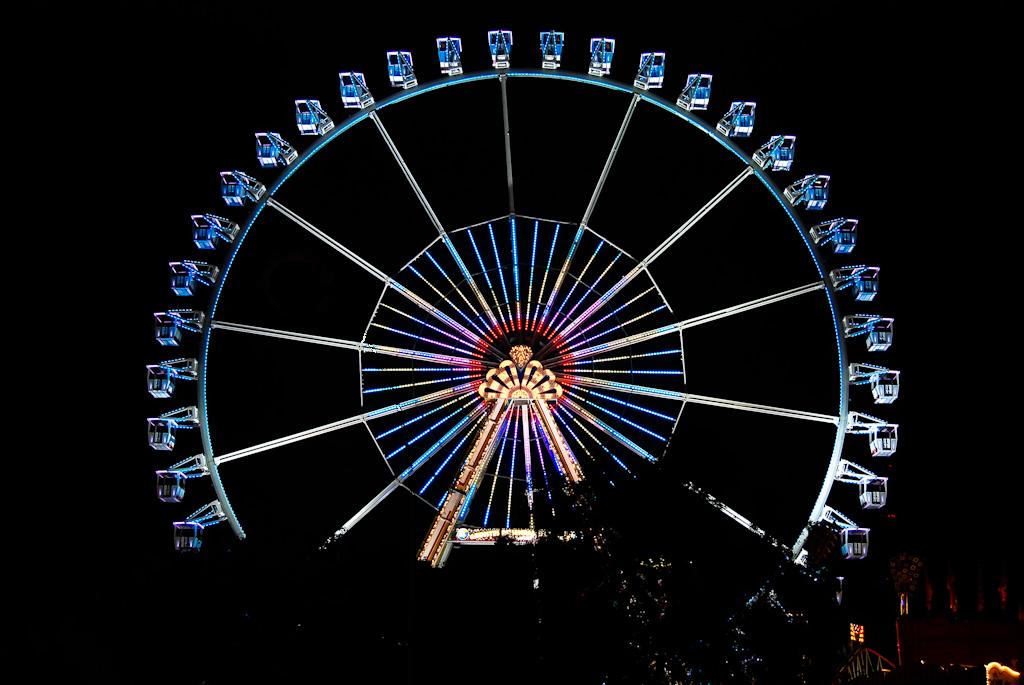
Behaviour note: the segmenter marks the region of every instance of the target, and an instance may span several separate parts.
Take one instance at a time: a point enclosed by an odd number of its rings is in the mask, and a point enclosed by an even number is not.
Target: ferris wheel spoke
[[[483,315],[478,311],[471,301],[456,284],[451,277],[431,254],[428,250],[424,250],[424,254],[444,278],[450,287],[463,301],[472,313],[472,318],[468,317],[457,307],[452,303],[448,303],[465,318],[471,321],[474,329],[478,331],[484,338],[489,340],[493,347],[493,340],[495,336],[492,334],[487,334],[479,327],[478,320],[486,325]],[[425,277],[417,273],[425,282]],[[442,295],[442,298],[448,299]]]
[[[563,399],[567,407],[576,415],[582,418],[591,425],[598,430],[619,442],[628,449],[638,455],[650,462],[656,462],[658,459],[648,452],[639,445],[602,420],[598,418],[586,409],[570,398],[563,396]]]
[[[492,356],[500,360],[502,356],[492,345],[481,342],[475,350],[468,347],[465,340],[431,324],[400,309],[382,302],[379,306],[390,311],[438,334],[453,341],[448,343],[433,339],[425,336],[382,324],[371,323],[370,327],[378,328],[423,342],[447,349],[464,353],[473,357],[482,358],[483,356],[479,350],[487,351]]]
[[[484,410],[480,406],[468,414],[425,451],[407,468],[400,474],[386,485],[379,493],[372,498],[338,529],[331,536],[325,544],[332,542],[343,536],[349,531],[363,518],[381,503],[393,492],[400,487],[404,487],[407,480],[418,471],[421,466],[439,452],[457,436],[463,428],[481,416]],[[412,492],[418,497],[423,498],[418,493]]]
[[[413,399],[397,403],[392,405],[279,438],[213,458],[214,462],[218,465],[339,430],[361,423],[404,411],[445,399],[473,389],[477,383],[467,382]]]
[[[757,413],[838,425],[838,417],[830,415],[760,404],[711,397],[689,393],[679,393],[683,401],[689,403],[728,408]]]
[[[816,281],[809,284],[768,296],[668,325],[608,342],[563,354],[550,362],[551,365],[559,362],[584,358],[607,351],[617,349],[674,333],[786,300],[798,296],[824,289],[825,285],[823,281]]]
[[[595,436],[579,418],[570,412],[565,412],[571,419],[593,442],[596,446],[601,448],[613,461],[629,475],[635,478],[636,476],[622,460],[608,448],[604,441]],[[610,484],[614,486],[614,482],[611,478],[600,466],[597,459],[586,446],[583,440],[578,436],[570,423],[562,416],[562,412],[552,412],[556,419],[566,430],[573,439]]]
[[[380,280],[388,287],[396,291],[424,310],[456,331],[461,333],[474,342],[483,341],[478,335],[459,323],[443,312],[392,279],[361,257],[273,198],[269,198],[267,203],[302,228]]]
[[[567,384],[600,388],[612,391],[616,391],[632,395],[643,395],[665,399],[685,401],[686,393],[677,391],[667,390],[636,384],[615,382],[569,374],[564,374],[560,377],[565,380]]]
[[[558,330],[557,322],[561,316],[564,320],[568,315],[563,315],[563,311],[571,299],[577,287],[581,284],[593,262],[597,257],[605,243],[601,240],[586,263],[583,269],[578,276],[571,276],[573,282],[558,309],[547,324],[544,334],[549,335],[552,330]],[[585,284],[583,288],[588,288]]]
[[[556,223],[550,246],[548,255],[533,315],[532,331],[536,331],[541,319],[540,312],[543,304],[544,294],[552,263],[554,251],[560,231],[561,224]]]
[[[571,350],[587,342],[591,341],[600,337],[606,333],[617,329],[623,329],[623,324],[618,323],[607,331],[590,336],[574,344],[573,341],[583,336],[591,330],[602,323],[635,303],[644,297],[658,290],[653,285],[635,296],[569,337],[559,347],[565,346]]]
[[[678,228],[647,256],[579,316],[561,331],[565,337],[588,319],[640,274],[646,271],[653,262],[696,224],[746,179],[753,174],[753,169],[748,166],[699,210]]]
[[[514,317],[512,313],[511,302],[504,277],[504,268],[501,262],[498,248],[493,229],[493,224],[489,223],[488,228],[489,236],[497,267],[498,278],[501,286],[508,317],[507,320],[510,328],[515,329]]]
[[[624,321],[617,322],[612,326],[599,332],[585,338],[574,346],[569,346],[568,349],[571,350],[580,345],[588,342],[592,342],[619,330],[624,331],[626,327],[666,309],[668,304],[662,303]],[[557,346],[560,348],[567,347],[564,343]]]
[[[600,379],[566,374],[562,378],[572,384],[606,389],[633,395],[643,395],[698,404],[728,408],[765,414],[832,424],[836,426],[839,419],[835,416],[786,408],[719,398],[677,391],[660,389],[636,384],[614,382]]]
[[[539,321],[542,330],[547,321],[555,302],[562,284],[569,271],[573,258],[585,231],[585,226],[581,224],[578,228],[574,236],[565,260],[553,284],[546,303],[544,307],[544,312]]]
[[[407,349],[373,344],[315,335],[216,320],[211,322],[211,329],[238,332],[275,338],[342,348],[370,354],[379,354],[415,360],[432,362],[459,367],[469,367],[480,368],[483,364],[480,359],[427,352],[419,350]]]
[[[466,232],[468,236],[473,250],[487,286],[490,292],[500,320],[494,318],[492,313],[491,315],[492,323],[498,330],[503,332],[507,335],[510,330],[504,318],[499,299],[490,278],[490,276],[472,231],[472,228],[467,228]]]
[[[441,500],[437,515],[418,552],[418,559],[430,562],[435,567],[442,565],[451,547],[451,537],[457,522],[463,519],[493,455],[504,424],[510,419],[513,407],[510,401],[496,401],[490,410],[477,434],[476,439],[453,484]]]
[[[598,180],[581,222],[583,226],[588,225],[590,218],[602,191],[614,160],[634,113],[641,96],[634,92],[627,110]]]
[[[515,215],[514,200],[510,129],[507,90],[507,73],[501,73],[499,77],[501,92],[503,120],[505,157],[509,205],[509,213]]]
[[[591,286],[584,285],[585,291],[564,316],[563,324],[569,321],[575,312],[591,294],[599,293],[598,289],[607,273],[612,269],[622,255],[619,251],[607,265]],[[560,328],[559,332],[561,336],[565,335],[566,328]]]
[[[566,393],[578,401],[611,417],[618,421],[644,433],[662,442],[667,442],[668,437],[660,434],[642,424],[627,418],[621,415],[599,403],[586,397],[580,392],[570,390]]]
[[[533,238],[531,250],[529,275],[527,295],[525,306],[526,313],[525,322],[525,330],[530,329],[530,308],[533,301],[533,290],[535,270],[536,255],[539,233],[539,221],[535,219],[534,224]]]
[[[375,124],[389,150],[395,159],[435,228],[439,233],[443,242],[457,264],[460,270],[483,309],[494,326],[497,322],[486,301],[473,279],[450,237],[441,223],[391,137],[375,111],[371,111],[368,116]]]
[[[757,525],[751,520],[709,493],[690,482],[684,482],[683,485],[691,492],[735,522],[740,524],[744,528],[783,552],[788,556],[790,552],[789,548]]]

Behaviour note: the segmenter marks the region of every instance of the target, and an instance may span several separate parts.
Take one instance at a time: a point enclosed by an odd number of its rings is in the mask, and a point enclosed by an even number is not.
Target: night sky
[[[108,16],[89,56],[98,59],[90,84],[72,78],[60,95],[103,140],[90,167],[75,153],[87,197],[60,231],[68,237],[52,268],[75,277],[54,296],[54,306],[83,313],[92,328],[52,370],[51,382],[74,383],[75,435],[56,502],[27,532],[36,570],[28,587],[31,653],[40,666],[109,682],[368,682],[358,674],[377,670],[376,682],[485,682],[567,670],[596,683],[603,646],[619,638],[599,631],[600,572],[582,550],[456,549],[444,571],[432,571],[412,559],[432,513],[408,493],[398,492],[329,552],[317,545],[387,480],[364,429],[357,427],[223,468],[228,491],[251,536],[239,543],[226,525],[210,529],[198,557],[174,554],[169,524],[213,497],[207,481],[193,481],[183,505],[157,502],[152,472],[199,449],[192,435],[169,457],[145,447],[145,417],[193,401],[187,384],[172,400],[152,400],[144,390],[144,364],[199,353],[196,335],[176,350],[153,343],[151,312],[182,304],[167,288],[168,259],[222,259],[224,252],[202,254],[192,246],[188,215],[208,211],[242,222],[247,213],[226,209],[218,196],[217,171],[234,167],[270,181],[253,160],[253,131],[276,130],[302,151],[310,142],[295,132],[292,99],[318,97],[337,124],[346,118],[337,94],[338,70],[363,70],[378,101],[393,92],[386,82],[385,50],[410,49],[421,84],[438,78],[434,36],[460,35],[467,72],[487,70],[486,30],[500,26],[514,31],[513,66],[539,67],[536,33],[550,25],[567,33],[563,70],[585,72],[591,35],[618,38],[611,79],[628,83],[642,50],[667,51],[664,98],[674,101],[688,72],[714,73],[713,103],[703,118],[713,124],[732,100],[758,101],[754,136],[738,143],[749,154],[773,133],[797,135],[795,170],[772,177],[780,187],[809,172],[832,174],[832,197],[823,213],[801,212],[807,226],[839,215],[861,218],[859,245],[850,257],[824,255],[826,265],[881,265],[881,294],[870,304],[839,294],[841,310],[895,316],[895,344],[886,354],[867,354],[860,339],[849,341],[850,358],[902,370],[901,398],[891,407],[875,407],[865,387],[851,390],[851,407],[900,423],[900,449],[890,461],[871,460],[864,438],[848,436],[845,456],[891,478],[889,505],[880,512],[861,512],[852,489],[837,485],[831,504],[873,530],[871,559],[841,569],[862,592],[865,621],[891,609],[871,593],[883,585],[889,556],[904,550],[942,561],[1013,560],[1008,531],[1019,526],[1019,485],[1009,465],[1018,452],[1008,438],[1016,398],[1012,306],[1006,302],[1015,271],[1002,265],[1015,226],[998,208],[1002,190],[984,180],[996,152],[968,121],[995,106],[996,94],[965,88],[967,67],[939,61],[955,32],[923,32],[907,17],[741,17],[723,21],[710,12],[671,22],[665,7],[628,20],[581,13],[510,20],[448,14],[355,16],[340,10],[246,12],[228,4],[218,9],[131,11]],[[595,496],[633,554],[671,559],[690,624],[714,626],[774,562],[747,533],[677,486],[692,479],[790,542],[813,502],[831,443],[830,430],[784,419],[688,406],[662,466]],[[234,449],[359,412],[355,353],[237,336],[213,345],[210,411],[218,451]],[[836,365],[823,298],[767,309],[697,329],[685,338],[690,391],[822,412],[834,411]],[[652,270],[679,320],[814,280],[813,268],[795,233],[761,185],[749,180]],[[233,269],[222,303],[224,318],[358,340],[380,292],[377,283],[281,218],[264,214]],[[442,221],[451,229],[507,213],[498,83],[486,81],[424,95],[380,114]],[[508,84],[517,212],[578,222],[628,101],[627,95],[579,85],[521,79]],[[645,254],[740,170],[724,150],[673,117],[641,103],[590,224],[634,255]],[[370,123],[365,121],[298,172],[279,198],[386,272],[394,273],[436,235]],[[31,402],[52,407],[52,391],[37,386]],[[41,65],[54,79],[73,64]]]

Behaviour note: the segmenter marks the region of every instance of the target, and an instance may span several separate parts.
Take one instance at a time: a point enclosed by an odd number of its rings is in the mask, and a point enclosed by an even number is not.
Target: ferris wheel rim
[[[227,521],[239,540],[247,537],[232,507],[220,476],[213,450],[207,410],[207,366],[215,313],[232,265],[249,232],[272,197],[302,165],[329,144],[375,112],[424,94],[452,86],[505,78],[538,78],[574,82],[629,94],[677,117],[706,134],[739,159],[748,171],[756,177],[786,213],[806,248],[821,281],[831,315],[837,351],[839,378],[839,403],[836,432],[831,457],[819,492],[806,523],[792,548],[794,558],[800,552],[810,525],[820,519],[827,507],[826,503],[841,467],[843,447],[849,418],[849,382],[846,371],[847,353],[833,286],[830,282],[817,248],[808,238],[806,227],[771,179],[742,149],[697,116],[650,92],[609,79],[571,72],[512,68],[449,76],[395,93],[352,115],[299,155],[295,162],[284,169],[279,177],[253,207],[241,232],[231,246],[221,276],[215,284],[202,328],[201,350],[198,368],[198,427],[213,489]]]

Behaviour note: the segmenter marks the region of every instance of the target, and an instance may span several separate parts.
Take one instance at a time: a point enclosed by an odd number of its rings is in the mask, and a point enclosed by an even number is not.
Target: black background
[[[710,122],[732,98],[758,101],[758,119],[748,152],[774,131],[798,135],[796,173],[831,172],[834,195],[821,219],[844,214],[861,218],[861,241],[851,261],[882,265],[882,295],[866,309],[896,317],[896,343],[880,362],[904,371],[900,402],[877,413],[855,388],[853,405],[901,423],[901,449],[884,471],[892,477],[891,505],[881,516],[862,516],[853,503],[840,508],[874,526],[873,559],[846,573],[878,587],[889,553],[904,550],[959,559],[1015,558],[1009,533],[1019,522],[1019,481],[1013,477],[1016,386],[1013,237],[1013,184],[1003,182],[996,165],[1013,144],[991,126],[1001,90],[984,88],[991,75],[960,58],[956,46],[990,37],[986,30],[887,14],[814,17],[811,6],[786,15],[727,16],[646,6],[634,16],[606,17],[584,12],[511,19],[496,8],[490,18],[442,12],[415,16],[225,5],[206,9],[122,8],[89,32],[87,47],[38,68],[45,90],[68,112],[61,143],[42,157],[74,173],[84,194],[34,199],[34,207],[62,218],[45,235],[60,239],[41,291],[47,341],[65,341],[42,360],[26,402],[48,418],[35,457],[60,468],[30,471],[37,515],[19,528],[33,562],[26,592],[32,657],[41,668],[69,669],[87,678],[141,682],[233,682],[244,678],[344,682],[376,668],[379,682],[486,682],[496,662],[507,675],[537,673],[556,631],[533,630],[538,613],[555,625],[573,625],[577,586],[588,586],[584,568],[569,600],[531,595],[529,555],[455,554],[450,569],[434,575],[412,563],[412,551],[427,521],[426,507],[409,497],[395,498],[345,548],[318,555],[311,550],[356,501],[380,487],[347,470],[321,481],[280,461],[265,460],[243,501],[266,531],[241,545],[224,528],[212,530],[201,559],[180,559],[170,550],[169,511],[152,497],[152,469],[165,465],[144,447],[143,419],[160,408],[142,389],[143,366],[165,353],[151,341],[151,312],[173,304],[166,288],[166,260],[191,255],[187,216],[199,210],[225,214],[217,197],[216,172],[225,167],[253,171],[251,131],[267,128],[304,148],[293,127],[291,98],[319,97],[337,122],[345,117],[336,96],[336,71],[362,69],[378,99],[386,93],[383,51],[411,48],[422,83],[434,79],[433,36],[462,35],[467,71],[486,70],[485,32],[501,24],[516,34],[513,64],[535,67],[535,33],[549,24],[567,32],[565,70],[583,71],[591,34],[619,38],[612,78],[628,82],[641,49],[667,51],[666,99],[674,98],[689,70],[715,73]],[[497,94],[424,95],[427,104],[381,113],[443,221],[451,227],[505,213]],[[587,200],[626,100],[574,86],[547,110],[539,105],[556,87],[509,85],[519,212],[575,220]],[[392,162],[363,165],[380,143],[363,123],[334,159],[316,160],[335,175],[295,199],[317,224],[343,205],[353,227],[386,219],[392,232],[351,231],[351,246],[390,273],[424,245],[431,230]],[[674,146],[697,137],[652,111],[639,111],[626,143],[643,131],[660,132],[644,144],[626,145],[616,165],[644,172],[610,178],[606,197],[651,196],[644,215],[661,230],[627,231],[633,254],[644,253],[682,216],[722,186],[736,172],[706,140],[686,151],[709,165],[679,164]],[[658,279],[683,317],[807,281],[781,278],[772,266],[796,245],[760,244],[751,212],[722,205],[720,222],[738,230],[728,249],[691,233],[693,255]],[[311,313],[344,312],[331,334],[352,337],[369,316],[377,286],[298,235],[274,265],[247,274],[269,303],[316,289],[321,300],[304,303]],[[663,485],[615,503],[639,521],[625,524],[692,558],[743,585],[749,540]],[[269,437],[345,415],[356,380],[351,359],[316,352],[294,358],[294,370],[268,370],[278,394],[236,412]],[[773,509],[772,492],[788,493],[790,449],[781,435],[748,458],[769,467],[758,485],[735,495]],[[332,387],[306,410],[272,426],[263,419],[304,394],[313,375],[329,374]],[[765,373],[760,402],[774,397],[769,380],[791,389],[791,406],[826,412],[829,406],[801,406],[797,366],[775,375]],[[601,643],[580,633],[560,666],[595,660]],[[370,442],[362,435],[326,437],[318,467],[336,469],[322,455]],[[717,353],[730,370],[746,348],[739,328]],[[792,346],[777,333],[754,348],[769,359]],[[429,167],[438,152],[448,154],[454,189]],[[470,114],[468,97],[491,97],[491,116]],[[731,418],[700,411],[716,434]],[[607,208],[608,227],[628,210]],[[200,482],[184,507],[201,504]],[[559,177],[554,189],[542,179],[548,168]],[[559,587],[553,561],[545,581]],[[487,81],[465,90],[497,90]]]

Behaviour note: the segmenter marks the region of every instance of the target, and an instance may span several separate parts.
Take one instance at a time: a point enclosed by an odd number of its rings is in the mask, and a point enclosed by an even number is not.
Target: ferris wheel
[[[157,399],[175,396],[181,381],[197,381],[196,401],[148,419],[148,445],[161,453],[173,451],[179,430],[198,429],[203,450],[155,472],[159,499],[182,503],[187,480],[209,478],[214,499],[173,524],[176,549],[199,550],[205,529],[225,521],[239,539],[246,535],[221,478],[221,468],[243,468],[263,453],[340,430],[367,430],[378,453],[362,455],[380,462],[389,482],[367,502],[353,502],[324,544],[336,542],[400,488],[434,509],[416,557],[438,568],[456,546],[533,543],[548,537],[572,537],[555,520],[584,481],[608,483],[641,478],[664,457],[689,404],[835,426],[830,445],[819,456],[820,490],[807,494],[807,522],[794,540],[781,540],[744,513],[743,501],[728,501],[700,483],[683,484],[715,509],[800,563],[806,563],[808,534],[821,525],[840,535],[842,555],[851,560],[867,556],[869,530],[828,504],[835,482],[856,486],[863,509],[879,509],[886,503],[888,480],[843,454],[847,434],[867,436],[863,454],[882,459],[896,452],[898,425],[850,408],[852,385],[869,385],[874,404],[891,404],[899,393],[899,372],[861,359],[891,347],[894,319],[875,313],[839,312],[839,292],[847,291],[857,303],[871,303],[878,293],[879,267],[851,263],[825,268],[821,250],[843,258],[857,246],[858,219],[834,217],[807,227],[795,210],[821,212],[829,201],[831,177],[810,172],[778,187],[769,175],[793,170],[796,137],[774,134],[748,155],[736,142],[753,134],[757,103],[732,101],[712,124],[697,114],[711,107],[712,74],[689,73],[674,104],[652,94],[664,86],[666,53],[643,52],[631,85],[609,80],[616,40],[604,37],[591,38],[588,74],[561,71],[565,34],[557,31],[540,32],[540,69],[512,69],[512,31],[495,29],[486,35],[493,71],[463,73],[461,38],[448,35],[435,40],[442,79],[419,85],[410,51],[386,52],[387,76],[396,93],[376,101],[362,72],[339,72],[341,105],[354,113],[336,123],[319,99],[294,100],[297,132],[313,141],[302,153],[275,130],[255,133],[257,164],[279,174],[267,184],[238,169],[220,172],[220,193],[227,207],[247,212],[232,220],[210,212],[191,216],[195,247],[224,257],[221,267],[200,258],[169,262],[171,291],[191,303],[205,286],[212,292],[207,307],[172,307],[154,314],[156,342],[165,347],[187,344],[185,333],[198,334],[198,353],[147,366],[148,392]],[[215,450],[207,401],[208,375],[219,360],[210,355],[210,339],[222,336],[253,336],[354,351],[363,412],[226,453]],[[686,331],[795,299],[826,311],[839,368],[822,372],[835,378],[835,412],[822,413],[691,392],[687,382]],[[268,215],[277,215],[379,282],[381,289],[361,339],[343,339],[222,319],[218,314],[226,283],[247,239]],[[384,111],[426,93],[481,81],[498,81],[501,97],[508,204],[469,226],[443,224],[386,126]],[[687,318],[679,318],[649,269],[657,262],[670,261],[674,245],[741,187],[753,184],[767,194],[799,239],[817,276],[784,289]],[[513,79],[569,82],[621,94],[626,108],[588,202],[575,220],[517,214],[507,83]],[[278,192],[307,161],[360,124],[379,133],[380,154],[394,159],[436,234],[396,272],[385,272],[280,199]],[[646,255],[636,256],[605,237],[591,219],[636,111],[645,106],[669,113],[713,141],[736,163],[736,176],[713,196],[694,199],[695,210]],[[847,341],[856,338],[866,344],[848,358]]]

